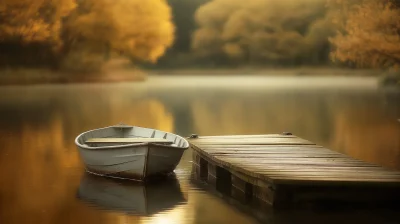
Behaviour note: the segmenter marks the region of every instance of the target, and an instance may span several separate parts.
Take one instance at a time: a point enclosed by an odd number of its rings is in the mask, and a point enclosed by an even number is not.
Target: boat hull
[[[114,127],[109,127],[93,133],[89,132],[79,135],[76,140],[78,149],[85,166],[87,172],[98,175],[116,178],[129,179],[143,181],[155,177],[172,173],[179,163],[184,152],[189,146],[182,137],[171,134],[159,131],[164,137],[174,138],[174,141],[180,143],[173,145],[167,145],[150,143],[130,144],[122,144],[111,146],[106,146],[90,147],[81,143],[85,142],[81,139],[88,139],[88,137],[98,137],[99,133],[107,133],[105,135],[113,137],[121,137],[119,131],[113,132]],[[153,132],[152,136],[156,135]]]
[[[170,149],[163,147],[159,147],[144,145],[145,146],[133,147],[128,147],[120,149],[92,151],[80,148],[80,153],[85,165],[86,169],[89,173],[105,176],[128,179],[141,180],[162,175],[166,175],[174,171],[174,170],[179,163],[184,152],[184,149]]]

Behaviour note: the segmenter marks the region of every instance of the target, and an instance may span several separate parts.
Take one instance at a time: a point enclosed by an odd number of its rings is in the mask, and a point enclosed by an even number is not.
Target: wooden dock
[[[193,150],[193,171],[195,176],[218,188],[228,190],[233,197],[252,199],[256,198],[277,208],[295,207],[313,204],[347,204],[352,203],[362,205],[395,205],[400,203],[400,172],[352,158],[346,155],[333,151],[285,132],[284,134],[258,135],[214,136],[199,136],[193,135],[188,139]]]

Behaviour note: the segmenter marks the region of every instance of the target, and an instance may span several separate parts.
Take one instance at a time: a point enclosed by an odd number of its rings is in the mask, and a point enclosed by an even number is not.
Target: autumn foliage
[[[360,0],[356,3],[342,0],[329,0],[329,4],[336,7],[337,13],[335,18],[339,29],[338,34],[329,40],[335,48],[331,55],[333,60],[350,63],[361,67],[384,68],[399,68],[400,64],[400,9],[395,1],[383,0]]]
[[[57,67],[62,66],[72,68],[98,68],[114,54],[124,56],[134,60],[154,62],[163,55],[166,49],[172,45],[174,38],[174,26],[171,21],[171,11],[165,0],[120,0],[116,1],[108,0],[0,0],[0,63],[12,64],[14,59],[19,64],[25,65],[29,61],[28,66],[48,63],[52,58]]]
[[[328,64],[332,61],[339,62],[334,64],[340,66],[384,68],[398,67],[400,60],[400,1],[390,0],[285,0],[281,1],[273,0],[211,0],[198,9],[195,16],[199,28],[193,33],[192,46],[195,55],[217,59],[224,58],[229,62],[250,64],[254,62],[265,65],[315,65]]]
[[[160,0],[148,0],[144,1],[136,0],[121,0],[117,1],[107,0],[85,0],[81,6],[81,9],[72,16],[66,25],[68,28],[68,36],[69,40],[74,42],[79,41],[94,45],[97,49],[103,45],[107,48],[120,53],[133,59],[146,60],[146,61],[155,62],[173,42],[173,37],[174,27],[171,21],[171,14],[170,9],[164,1]]]
[[[275,66],[320,65],[331,66],[333,61],[338,65],[379,68],[398,68],[400,64],[400,0],[247,0],[193,0],[185,2],[180,0],[0,0],[0,67],[49,67],[73,71],[90,71],[97,70],[112,57],[125,57],[135,63],[140,62],[156,63],[174,43],[175,37],[178,42],[172,50],[175,54],[165,55],[170,58],[165,63],[176,64],[181,67],[191,63],[196,65],[209,62],[212,66],[242,66],[253,65],[270,67]],[[174,7],[175,21],[178,25],[176,38],[171,9],[168,2]],[[192,17],[194,22],[187,22],[187,17]],[[184,9],[186,14],[182,16]]]
[[[60,36],[62,24],[62,19],[70,13],[76,6],[75,0],[2,0],[0,3],[0,41],[20,41],[24,43],[39,42],[50,42],[56,45],[60,44]]]
[[[284,65],[288,66],[302,64],[323,64],[328,61],[329,47],[328,37],[334,33],[330,20],[326,17],[328,9],[325,5],[325,0],[251,0],[247,1],[241,0],[212,0],[199,7],[195,15],[198,28],[193,34],[192,48],[195,53],[201,57],[226,58],[224,59],[240,63],[255,64]]]

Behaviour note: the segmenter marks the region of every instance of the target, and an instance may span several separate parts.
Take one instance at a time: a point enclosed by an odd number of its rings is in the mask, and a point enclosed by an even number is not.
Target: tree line
[[[398,68],[400,63],[400,0],[290,0],[283,1],[267,0],[195,0],[191,1],[167,0],[31,0],[3,0],[0,4],[0,67],[5,68],[31,67],[38,68],[48,68],[69,71],[96,71],[111,58],[116,56],[128,58],[134,64],[151,64],[155,67],[179,68],[199,65],[204,66],[233,67],[250,65],[259,66],[296,66],[300,65],[313,66],[338,66],[377,68]]]

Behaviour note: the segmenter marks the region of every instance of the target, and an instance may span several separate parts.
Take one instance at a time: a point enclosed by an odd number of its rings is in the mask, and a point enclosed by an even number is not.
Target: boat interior
[[[77,137],[77,143],[78,143],[87,147],[94,147],[105,146],[120,145],[140,143],[154,143],[177,147],[187,148],[189,145],[187,141],[183,137],[170,133],[158,130],[153,129],[134,126],[121,125],[114,126],[98,129],[86,132]]]

